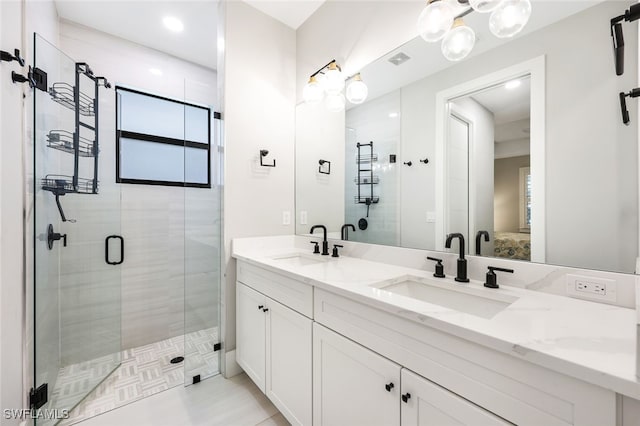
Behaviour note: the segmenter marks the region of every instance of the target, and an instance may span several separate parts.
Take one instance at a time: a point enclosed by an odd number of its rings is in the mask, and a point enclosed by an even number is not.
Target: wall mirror
[[[478,34],[473,53],[460,62],[450,62],[442,56],[439,43],[428,44],[419,36],[359,70],[370,92],[365,102],[333,113],[323,103],[298,105],[296,115],[296,233],[306,235],[313,224],[326,224],[332,236],[340,239],[342,226],[349,223],[347,239],[362,242],[443,251],[447,232],[464,233],[467,253],[567,266],[633,273],[638,255],[638,144],[637,105],[630,99],[631,123],[623,125],[618,94],[638,86],[637,24],[625,25],[626,67],[624,75],[616,76],[609,20],[625,12],[629,1],[532,1],[532,15],[525,29],[513,39],[498,39],[489,32],[486,15],[474,13],[464,19]],[[320,173],[319,160],[331,161],[331,174]]]

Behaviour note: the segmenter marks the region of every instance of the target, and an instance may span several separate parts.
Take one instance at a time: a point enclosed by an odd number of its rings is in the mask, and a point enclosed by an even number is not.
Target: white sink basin
[[[303,266],[312,265],[325,262],[329,260],[329,256],[324,256],[311,254],[301,253],[291,253],[293,254],[282,255],[271,258],[274,260],[279,262],[285,263],[292,266]]]
[[[503,310],[518,299],[517,297],[501,294],[489,289],[479,289],[445,281],[443,282],[417,277],[409,276],[373,285],[373,287],[399,295],[444,307],[452,310],[490,319]]]

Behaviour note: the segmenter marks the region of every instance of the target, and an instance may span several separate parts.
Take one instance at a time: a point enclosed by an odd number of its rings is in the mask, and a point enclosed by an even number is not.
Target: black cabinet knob
[[[403,402],[408,403],[408,401],[411,397],[410,393],[407,393],[403,395],[402,394],[401,398]]]
[[[259,305],[258,308],[260,310],[262,310],[264,307],[264,305]]]
[[[385,389],[389,392],[394,388],[394,384],[392,382],[390,383],[385,385]]]
[[[266,312],[270,309],[266,308],[263,308],[262,311],[264,312]]]

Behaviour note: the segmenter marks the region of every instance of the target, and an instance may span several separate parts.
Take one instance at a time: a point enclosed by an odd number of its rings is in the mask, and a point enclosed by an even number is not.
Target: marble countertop
[[[300,253],[309,256],[312,250],[279,243],[267,244],[264,238],[234,240],[232,252],[233,257],[337,294],[345,296],[419,323],[425,323],[429,326],[467,340],[636,399],[640,399],[640,380],[636,375],[636,344],[639,318],[635,310],[502,285],[498,290],[485,288],[482,282],[472,281],[467,284],[458,284],[450,277],[436,281],[441,286],[463,287],[465,291],[488,297],[514,301],[489,318],[457,311],[380,289],[381,285],[392,283],[408,276],[433,280],[432,272],[344,256],[336,259],[324,256],[326,261],[300,266],[277,258]]]

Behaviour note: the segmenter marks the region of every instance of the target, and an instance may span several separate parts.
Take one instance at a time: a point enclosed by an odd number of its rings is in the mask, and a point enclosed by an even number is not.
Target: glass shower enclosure
[[[114,185],[100,185],[98,175],[107,182],[109,170],[99,170],[102,163],[99,137],[99,98],[105,89],[105,80],[95,76],[86,64],[77,63],[41,37],[34,35],[34,66],[47,74],[40,89],[34,89],[34,268],[35,287],[34,292],[34,359],[35,407],[43,403],[43,392],[47,400],[43,408],[70,410],[85,397],[120,364],[121,326],[121,265],[124,256],[121,233],[120,189]]]
[[[183,79],[181,101],[188,106],[187,99],[210,109],[208,153],[210,187],[150,186],[117,183],[116,135],[123,126],[117,105],[122,105],[121,95],[86,64],[79,63],[36,34],[34,38],[34,69],[42,71],[34,92],[33,172],[34,202],[33,222],[34,242],[33,374],[32,407],[51,410],[63,416],[77,407],[84,409],[89,400],[97,408],[100,397],[119,386],[118,381],[128,374],[134,375],[141,365],[133,365],[135,354],[158,361],[160,370],[172,375],[168,386],[154,386],[154,392],[176,385],[189,385],[219,373],[220,351],[221,212],[222,182],[219,114],[215,113],[210,102],[199,98],[208,89],[195,82]],[[98,408],[102,413],[152,394],[139,385],[125,397],[114,396],[107,405]],[[189,127],[187,106],[184,111],[183,174],[189,170],[189,136],[195,132]],[[136,297],[145,290],[161,296],[152,300]],[[154,340],[138,326],[142,323],[160,337]],[[144,343],[144,353],[134,341],[141,336],[152,340]],[[158,222],[167,219],[166,234],[158,233]],[[36,424],[53,425],[61,419],[39,419]],[[178,355],[182,355],[183,363],[168,365]],[[160,318],[157,324],[148,323],[153,317]],[[157,307],[161,299],[166,306]],[[139,316],[145,308],[147,316]],[[150,353],[151,342],[156,348]]]

